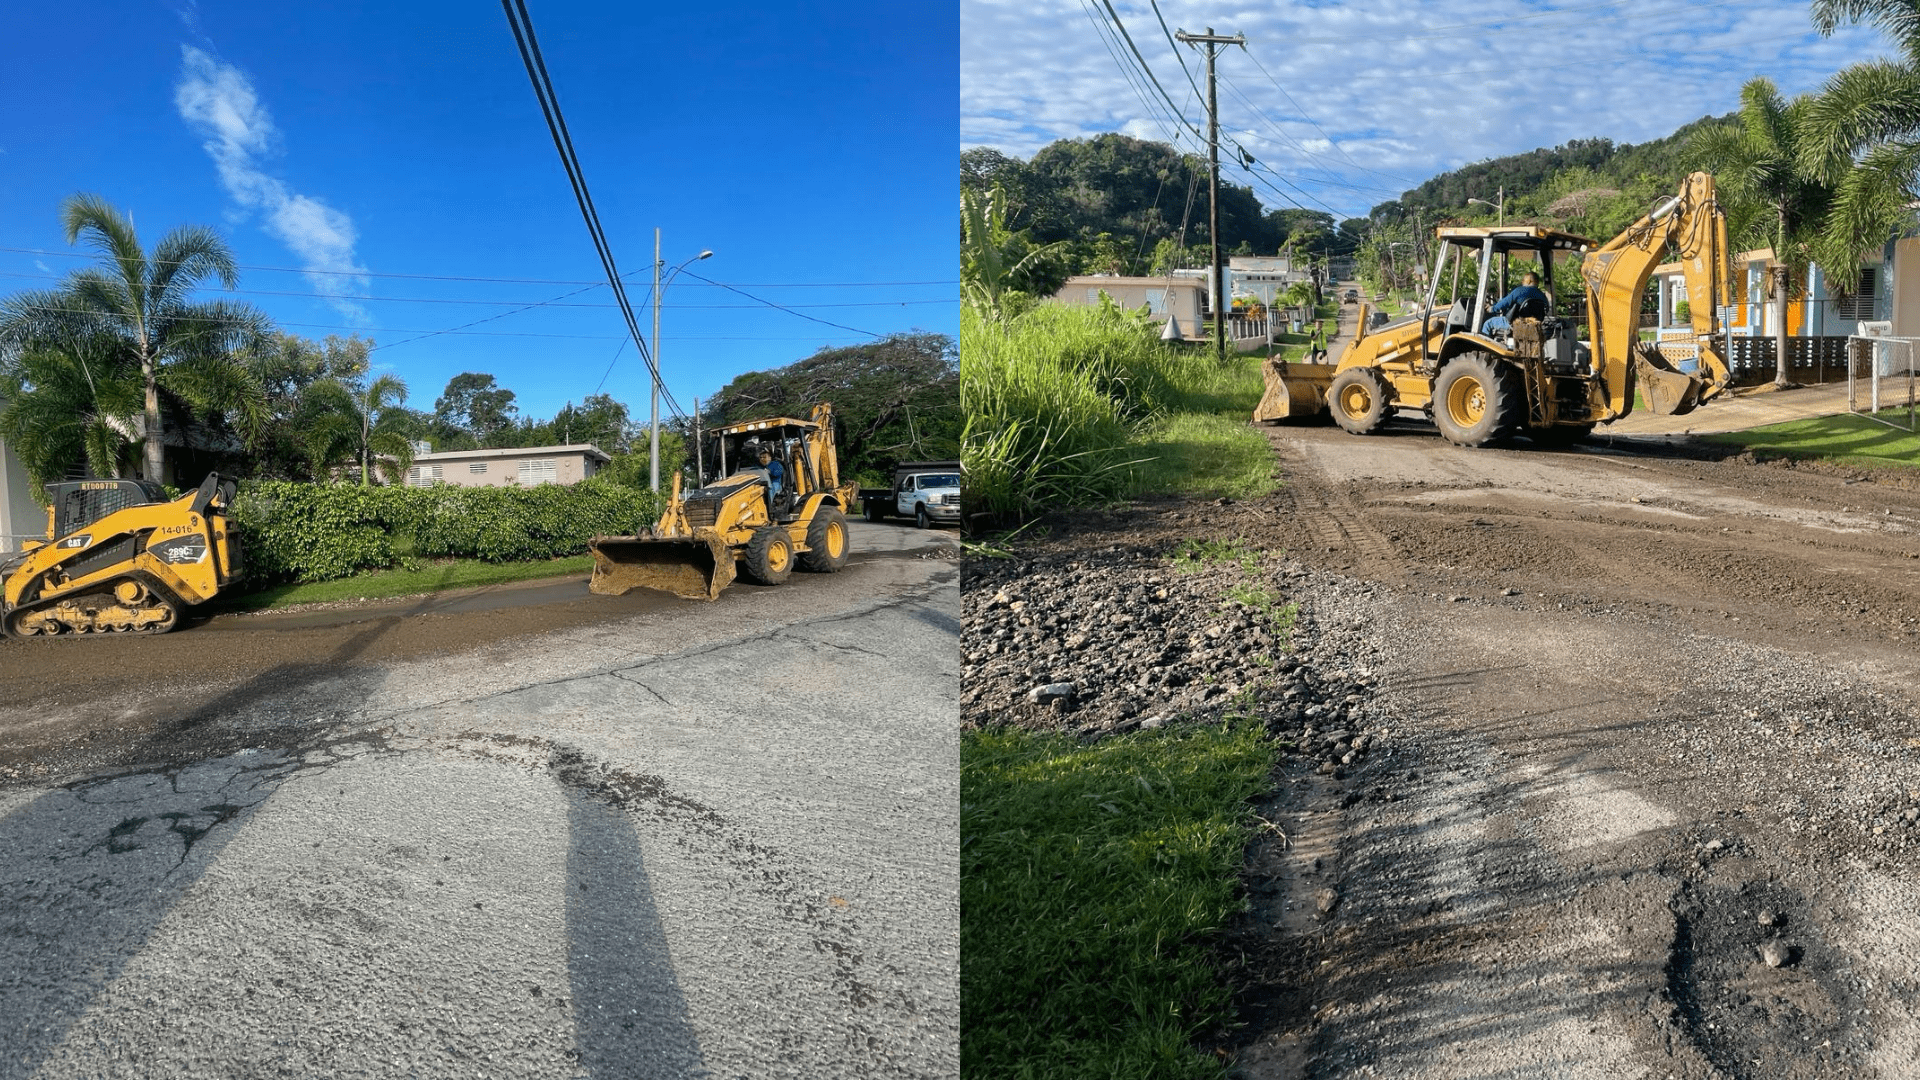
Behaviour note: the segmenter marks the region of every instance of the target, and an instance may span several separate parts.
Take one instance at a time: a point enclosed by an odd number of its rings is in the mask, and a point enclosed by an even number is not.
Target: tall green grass
[[[966,419],[962,453],[970,512],[1015,516],[1106,500],[1141,491],[1177,489],[1179,470],[1155,466],[1172,446],[1164,434],[1169,417],[1190,413],[1244,422],[1261,392],[1257,358],[1234,357],[1225,368],[1216,365],[1210,353],[1159,341],[1154,323],[1109,304],[1086,308],[1043,303],[1006,322],[988,320],[963,310],[961,396]],[[1208,428],[1208,438],[1264,444],[1257,434],[1224,424]]]

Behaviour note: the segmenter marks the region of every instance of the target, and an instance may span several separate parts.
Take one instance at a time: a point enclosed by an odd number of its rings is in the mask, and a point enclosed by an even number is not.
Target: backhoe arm
[[[1716,199],[1710,174],[1697,172],[1688,176],[1677,193],[1585,259],[1581,268],[1592,303],[1592,349],[1605,385],[1607,420],[1627,415],[1632,409],[1633,372],[1638,364],[1643,378],[1686,378],[1662,369],[1656,357],[1649,358],[1639,350],[1639,314],[1642,296],[1655,267],[1661,262],[1670,241],[1676,248],[1691,299],[1690,314],[1700,358],[1697,392],[1647,396],[1659,412],[1687,412],[1696,402],[1710,399],[1725,390],[1731,376],[1724,358],[1719,312],[1731,295],[1725,216]],[[1659,407],[1662,396],[1678,406]]]

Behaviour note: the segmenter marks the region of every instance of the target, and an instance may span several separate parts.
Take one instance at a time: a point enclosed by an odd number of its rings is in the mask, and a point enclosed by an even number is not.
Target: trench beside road
[[[1400,420],[1370,439],[1315,425],[1268,428],[1284,487],[1261,500],[1152,502],[1060,522],[1021,576],[989,575],[967,593],[968,612],[999,613],[996,589],[1026,601],[1022,617],[1083,643],[1067,654],[967,639],[962,713],[1073,727],[1092,737],[1171,712],[1228,708],[1239,680],[1287,689],[1256,707],[1288,749],[1245,869],[1249,908],[1219,951],[1246,1026],[1211,1038],[1241,1077],[1905,1078],[1920,1072],[1920,484],[1897,473],[1712,458],[1663,440],[1605,439],[1566,451],[1452,448],[1423,423]],[[1159,607],[1198,587],[1167,571],[1167,554],[1189,539],[1239,539],[1268,554],[1254,573],[1300,607],[1295,657],[1274,670],[1243,658],[1246,616],[1212,595],[1165,635]],[[1017,698],[1027,685],[1071,679],[1081,694],[1061,718]],[[1021,579],[1065,579],[1084,618],[1016,587]],[[1175,680],[1169,654],[1210,677]]]
[[[547,1077],[949,1077],[957,1073],[957,547],[950,532],[852,522],[855,558],[839,575],[799,574],[775,589],[737,583],[712,604],[649,594],[589,597],[581,580],[281,615],[222,616],[160,638],[0,641],[0,1078],[307,1075]]]

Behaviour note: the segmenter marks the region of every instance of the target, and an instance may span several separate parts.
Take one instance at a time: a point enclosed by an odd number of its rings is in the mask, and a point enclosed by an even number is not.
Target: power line
[[[356,294],[335,294],[280,290],[238,289],[227,290],[214,286],[198,286],[199,291],[245,295],[279,296],[323,300],[348,300],[378,302],[486,306],[539,306],[603,310],[617,307],[609,303],[566,303],[557,301],[493,300],[470,298],[388,297]],[[858,307],[881,307],[957,303],[953,298],[936,298],[830,303],[794,304],[790,306],[802,309]],[[755,305],[694,303],[674,305],[679,309],[751,310]],[[0,277],[53,281],[67,280],[58,275],[0,271]]]
[[[1361,165],[1350,156],[1299,104],[1271,73],[1264,68],[1250,50],[1242,49],[1255,65],[1282,94],[1301,116],[1310,124],[1351,164],[1371,174],[1402,183],[1414,183],[1405,178],[1393,176]]]
[[[682,269],[680,272],[748,297],[763,305],[783,311],[811,321],[862,334],[875,339],[882,339],[884,335],[834,322],[809,315],[790,307],[747,293],[736,287],[707,279],[690,270]]]
[[[606,284],[603,280],[546,279],[349,271],[333,271],[248,264],[235,264],[235,269],[334,276],[520,284],[582,285],[597,286]],[[829,288],[958,285],[959,279],[914,281],[745,283],[748,288]],[[5,252],[69,258],[99,259],[97,255],[81,252],[7,246],[0,246],[0,252]],[[154,265],[165,265],[165,260],[148,260]]]
[[[620,308],[639,353],[659,389],[664,392],[670,407],[679,417],[687,415],[663,383],[661,374],[651,355],[629,302],[608,241],[602,228],[548,74],[524,0],[501,0],[548,127],[560,156],[590,235],[607,275],[607,282]]]

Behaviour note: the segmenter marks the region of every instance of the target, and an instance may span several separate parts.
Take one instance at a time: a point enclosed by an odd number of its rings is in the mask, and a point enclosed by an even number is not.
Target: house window
[[[1169,293],[1165,291],[1149,293],[1148,299],[1149,305],[1149,314],[1156,316],[1167,314]]]
[[[488,463],[484,462],[474,462],[469,464],[469,472],[472,474],[484,474],[488,472]]]
[[[412,466],[408,473],[408,485],[415,487],[427,487],[443,479],[443,467],[437,464],[427,466]]]
[[[555,482],[557,478],[556,462],[552,459],[527,459],[519,462],[519,482],[524,485],[535,485]]]
[[[1875,303],[1878,283],[1877,266],[1866,266],[1861,268],[1856,287],[1849,295],[1837,301],[1835,309],[1837,316],[1844,321],[1871,321],[1875,319]]]

